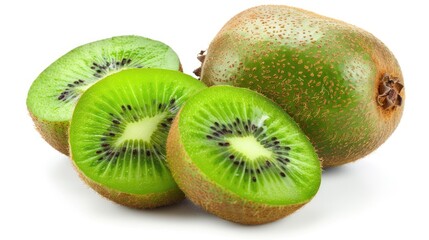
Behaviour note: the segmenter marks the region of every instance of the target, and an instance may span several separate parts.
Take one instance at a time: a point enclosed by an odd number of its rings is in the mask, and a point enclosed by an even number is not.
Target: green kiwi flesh
[[[130,207],[141,208],[152,208],[174,203],[184,198],[183,194],[173,179],[165,161],[165,143],[171,123],[181,105],[192,95],[205,88],[204,84],[192,77],[177,71],[157,69],[128,69],[111,75],[93,85],[83,93],[75,108],[70,125],[70,154],[74,165],[82,179],[95,190],[102,195],[116,202]]]
[[[124,69],[137,68],[159,68],[175,70],[180,70],[181,68],[178,56],[170,47],[161,42],[138,36],[120,36],[106,39],[105,39],[83,45],[74,49],[61,57],[44,70],[32,84],[28,93],[27,102],[27,108],[35,124],[36,128],[41,134],[44,139],[56,149],[67,155],[68,153],[68,138],[67,134],[72,112],[81,94],[92,85],[99,80],[109,75]]]
[[[379,147],[393,132],[401,119],[405,99],[404,82],[400,67],[392,52],[377,38],[364,30],[343,22],[300,9],[291,7],[266,5],[256,7],[246,10],[232,18],[220,31],[212,41],[205,55],[198,58],[204,60],[201,71],[201,80],[208,85],[231,85],[248,88],[259,92],[272,99],[294,118],[313,143],[325,167],[341,165],[361,158]]]
[[[258,224],[270,222],[290,214],[311,200],[318,190],[321,179],[321,165],[313,147],[305,135],[291,117],[272,101],[257,93],[247,89],[224,86],[215,86],[200,92],[187,101],[173,122],[167,141],[167,160],[176,182],[190,200],[212,213],[230,221],[245,224]]]

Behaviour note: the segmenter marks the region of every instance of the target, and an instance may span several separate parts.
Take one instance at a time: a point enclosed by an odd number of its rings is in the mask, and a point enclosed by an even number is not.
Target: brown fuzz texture
[[[36,130],[40,133],[44,140],[57,150],[65,155],[69,156],[68,137],[68,132],[69,122],[49,122],[40,120],[33,115],[30,111],[29,113],[35,125]]]
[[[84,175],[76,166],[72,160],[73,165],[79,176],[84,182],[98,193],[104,197],[112,201],[117,203],[131,208],[146,209],[150,209],[165,206],[171,205],[179,202],[184,199],[184,194],[179,190],[173,190],[165,192],[140,195],[141,194],[133,194],[121,192],[114,189],[108,188],[92,180]]]

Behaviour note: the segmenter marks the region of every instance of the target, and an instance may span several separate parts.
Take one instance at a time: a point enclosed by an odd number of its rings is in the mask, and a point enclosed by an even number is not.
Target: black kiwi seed
[[[253,182],[256,182],[257,180],[255,176],[253,176],[252,179]]]
[[[116,124],[120,124],[120,121],[119,121],[115,119],[111,121]]]
[[[234,155],[230,155],[229,158],[230,160],[231,158],[231,160],[235,158],[235,156]]]
[[[208,138],[206,139],[212,139],[214,138],[210,135],[205,136]]]
[[[88,67],[93,70],[93,72],[92,76],[96,77],[97,78],[102,78],[112,70],[116,70],[120,69],[125,66],[130,64],[132,60],[131,59],[123,58],[120,62],[118,61],[104,60],[104,62],[100,63],[93,62],[91,66]],[[77,93],[75,93],[74,88],[78,86],[80,86],[86,82],[85,80],[79,79],[71,82],[75,84],[68,83],[70,84],[65,85],[70,88],[71,92],[70,97],[68,97],[66,92],[62,92],[57,98],[58,100],[65,101],[76,98]],[[141,68],[143,66],[137,66]],[[70,89],[65,89],[68,90]]]
[[[280,176],[282,177],[286,177],[286,174],[284,172],[280,172]]]

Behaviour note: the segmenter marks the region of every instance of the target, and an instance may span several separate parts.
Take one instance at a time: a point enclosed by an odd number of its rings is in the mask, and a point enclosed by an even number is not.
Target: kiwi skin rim
[[[220,186],[206,178],[197,167],[195,167],[181,142],[181,138],[178,125],[180,118],[181,109],[176,116],[171,126],[167,140],[167,163],[178,186],[193,203],[201,207],[207,211],[224,219],[241,224],[252,225],[262,224],[272,222],[288,215],[294,212],[307,203],[310,199],[303,203],[284,206],[285,205],[271,205],[258,203],[246,200],[231,192],[227,191]]]
[[[139,194],[134,194],[122,192],[111,188],[106,187],[92,180],[86,176],[79,169],[75,164],[73,160],[71,160],[73,166],[77,172],[80,178],[89,186],[102,196],[112,201],[130,208],[149,209],[170,205],[177,203],[181,201],[185,198],[184,194],[178,189],[174,189],[164,192],[159,193]]]
[[[52,122],[40,120],[36,117],[29,111],[29,114],[33,121],[36,129],[40,134],[45,141],[47,142],[54,148],[65,155],[69,156],[68,135],[69,122],[65,121],[59,122]]]

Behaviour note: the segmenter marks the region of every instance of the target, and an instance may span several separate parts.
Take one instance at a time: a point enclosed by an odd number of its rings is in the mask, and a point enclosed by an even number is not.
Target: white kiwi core
[[[163,112],[152,117],[147,117],[135,122],[128,123],[125,128],[124,132],[117,140],[115,144],[116,146],[120,146],[125,142],[129,140],[142,140],[145,142],[150,142],[151,138],[153,134],[156,130],[159,124],[163,121],[167,114],[167,112]]]
[[[254,161],[257,159],[262,157],[267,158],[271,158],[273,153],[262,145],[259,142],[253,135],[247,135],[249,136],[237,137],[233,137],[227,138],[228,141],[233,149],[247,157],[250,161]]]

